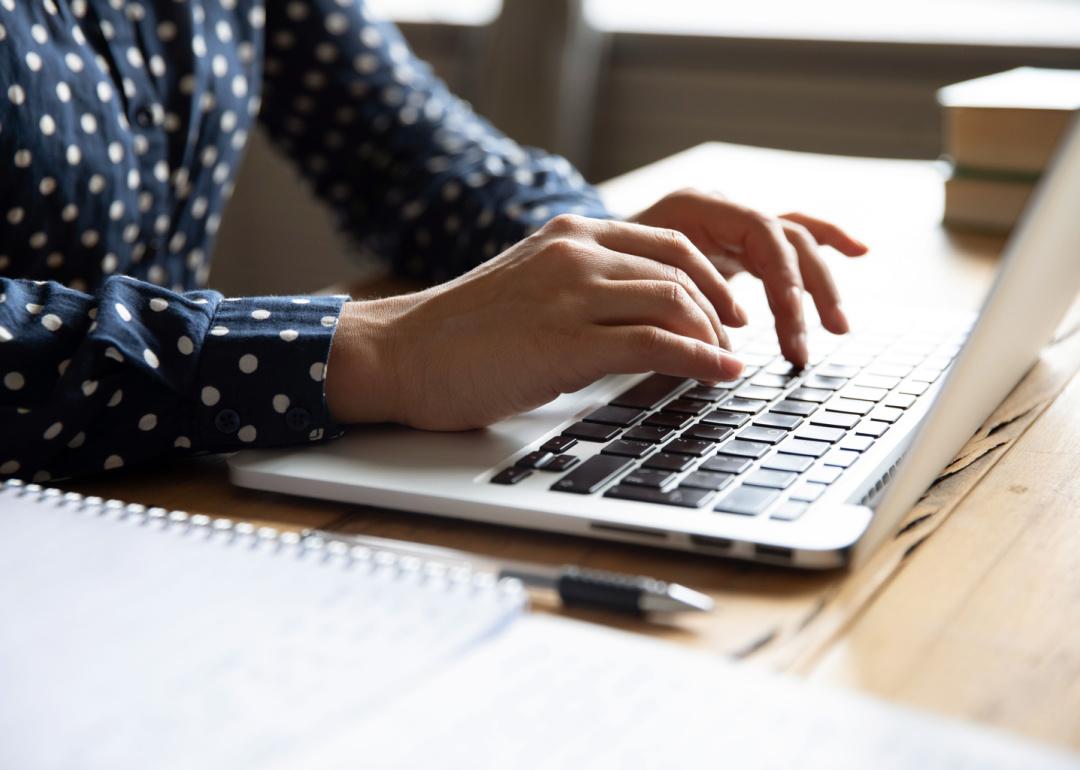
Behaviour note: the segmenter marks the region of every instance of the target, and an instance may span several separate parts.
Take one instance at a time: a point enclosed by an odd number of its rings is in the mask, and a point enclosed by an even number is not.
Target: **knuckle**
[[[569,233],[578,232],[584,228],[584,218],[577,215],[565,213],[561,213],[548,221],[543,229],[546,231],[556,233]]]
[[[688,237],[680,231],[674,229],[664,228],[660,231],[660,236],[666,247],[679,254],[686,255],[693,253],[694,248]]]
[[[550,259],[563,260],[567,262],[575,262],[583,255],[584,249],[581,243],[573,238],[564,236],[559,236],[549,241],[546,246],[546,250]]]
[[[654,353],[660,349],[662,345],[662,336],[660,330],[655,327],[650,326],[641,328],[635,335],[635,345],[640,353],[647,355]]]
[[[787,222],[784,226],[789,236],[805,244],[814,244],[816,242],[811,233],[806,227],[799,223]]]

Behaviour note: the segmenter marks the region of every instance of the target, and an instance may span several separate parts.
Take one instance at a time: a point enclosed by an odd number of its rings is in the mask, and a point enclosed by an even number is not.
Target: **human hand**
[[[416,294],[346,304],[339,321],[326,372],[326,395],[331,414],[341,422],[397,422],[423,429],[454,430],[480,427],[539,406],[564,393],[576,391],[607,374],[655,371],[710,382],[737,377],[743,366],[731,353],[724,327],[744,325],[746,317],[729,292],[725,279],[687,237],[677,232],[629,223],[560,215],[525,240],[459,278]]]
[[[772,217],[731,202],[719,195],[688,189],[670,194],[636,216],[633,221],[650,226],[673,229],[683,233],[727,275],[742,269],[762,280],[775,323],[781,350],[788,360],[800,367],[807,363],[808,355],[802,300],[804,289],[812,297],[824,327],[835,334],[845,333],[850,329],[837,289],[818,247],[831,246],[849,257],[862,256],[869,248],[833,224],[797,212]]]

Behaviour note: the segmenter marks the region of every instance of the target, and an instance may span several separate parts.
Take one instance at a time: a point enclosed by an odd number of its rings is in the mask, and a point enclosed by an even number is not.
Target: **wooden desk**
[[[946,480],[939,482],[913,512],[910,527],[865,568],[853,573],[805,574],[636,547],[253,492],[230,487],[221,458],[197,460],[155,470],[118,473],[68,486],[85,493],[292,527],[316,527],[415,540],[510,558],[576,563],[651,574],[709,591],[719,603],[718,612],[661,626],[626,620],[617,625],[865,691],[915,706],[957,715],[1080,750],[1080,477],[1080,380],[1068,384],[1080,363],[1080,333],[1062,337],[1037,368],[970,443]],[[798,209],[840,221],[875,248],[872,258],[833,262],[854,320],[885,307],[976,307],[995,270],[1001,239],[945,233],[938,225],[942,203],[940,170],[932,163],[832,158],[713,144],[701,146],[606,184],[605,193],[615,210],[631,213],[668,190],[687,185],[723,190],[729,196],[774,212]],[[742,279],[737,290],[747,305],[761,307],[760,290]]]

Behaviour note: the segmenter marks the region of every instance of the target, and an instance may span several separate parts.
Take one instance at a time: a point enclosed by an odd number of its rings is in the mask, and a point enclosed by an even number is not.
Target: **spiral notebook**
[[[677,768],[716,766],[845,770],[917,768],[1076,770],[1080,759],[993,732],[777,676],[655,641],[561,619],[525,613],[521,588],[483,575],[246,525],[8,483],[0,488],[0,768],[16,770],[236,770],[470,768]]]

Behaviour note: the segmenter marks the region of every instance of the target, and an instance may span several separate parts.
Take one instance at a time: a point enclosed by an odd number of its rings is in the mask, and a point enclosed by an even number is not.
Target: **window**
[[[502,5],[501,0],[454,0],[450,2],[443,0],[368,0],[368,5],[380,16],[399,22],[439,23],[472,26],[479,26],[489,24],[499,15]]]
[[[608,31],[744,37],[922,43],[955,43],[1060,47],[1080,46],[1080,0],[898,0],[888,3],[863,0],[755,0],[749,3],[717,0],[666,0],[661,3],[620,0],[586,0],[586,17],[596,27]]]

